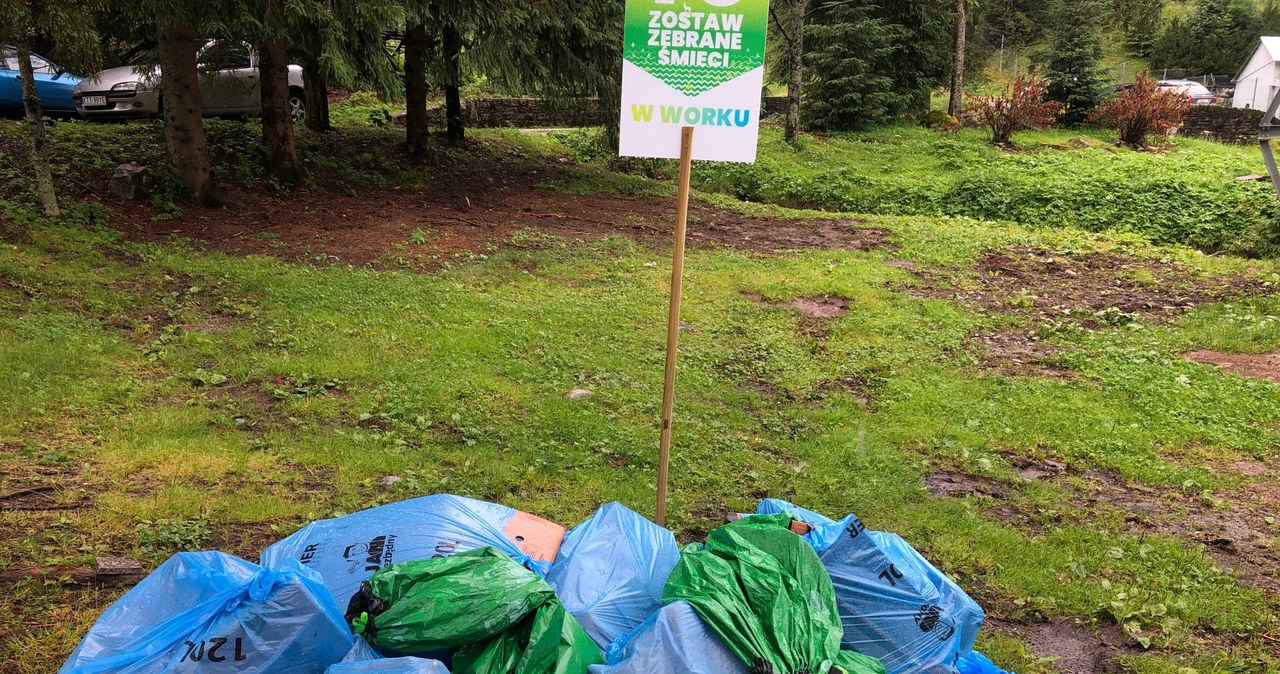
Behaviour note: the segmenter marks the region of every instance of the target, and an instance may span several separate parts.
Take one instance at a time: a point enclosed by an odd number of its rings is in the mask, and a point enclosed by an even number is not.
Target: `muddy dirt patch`
[[[1094,629],[1070,621],[1057,621],[1033,624],[1022,624],[990,617],[984,625],[985,629],[1015,637],[1028,644],[1038,657],[1055,659],[1054,666],[1060,674],[1110,674],[1124,671],[1119,656],[1136,654],[1141,651],[1120,628],[1114,625],[1107,625]]]
[[[91,502],[83,498],[83,494],[73,489],[66,489],[53,485],[38,485],[19,489],[0,495],[0,512],[9,511],[41,512],[46,511],[77,509],[92,506]]]
[[[694,209],[691,218],[697,222],[689,227],[689,237],[692,242],[724,245],[767,253],[778,253],[789,250],[804,249],[840,249],[864,251],[889,248],[891,235],[888,230],[862,227],[863,222],[855,220],[808,220],[749,218],[727,211],[702,205]]]
[[[859,374],[849,375],[821,382],[815,387],[815,392],[809,399],[814,400],[821,400],[832,393],[843,393],[852,395],[864,405],[871,405],[883,388],[885,381],[883,373],[874,372],[867,374]]]
[[[999,312],[1045,321],[1070,321],[1089,328],[1111,327],[1142,319],[1157,322],[1182,313],[1196,305],[1252,294],[1270,294],[1274,290],[1257,280],[1239,276],[1204,276],[1175,261],[1141,260],[1115,252],[1074,254],[1029,247],[1013,247],[985,254],[978,262],[976,282],[955,274],[935,270],[915,272],[924,282],[903,289],[914,296],[953,300],[980,312]]]
[[[1087,510],[1100,506],[1117,508],[1126,513],[1126,529],[1135,534],[1155,532],[1201,544],[1221,569],[1232,571],[1241,583],[1258,587],[1274,595],[1280,595],[1280,552],[1277,548],[1276,518],[1280,516],[1280,486],[1256,483],[1236,490],[1204,496],[1167,488],[1156,488],[1140,485],[1125,485],[1108,474],[1089,474],[1094,488],[1084,496]]]
[[[234,325],[236,318],[229,316],[220,315],[214,316],[185,325],[183,329],[187,332],[213,334],[224,332],[229,329]]]
[[[1019,478],[1028,481],[1045,479],[1062,475],[1067,472],[1068,464],[1064,462],[1047,459],[1033,459],[1014,455],[1008,457],[1009,461],[1018,471]]]
[[[1063,503],[1072,512],[1063,514],[1086,521],[1110,520],[1120,522],[1124,532],[1133,535],[1162,534],[1203,547],[1221,569],[1232,571],[1240,582],[1280,596],[1280,530],[1276,523],[1280,515],[1280,485],[1259,479],[1236,489],[1212,492],[1130,482],[1110,470],[1080,470],[1064,462],[1009,456],[1010,461],[1024,480],[1053,482],[1069,494]],[[1011,519],[1003,512],[991,513],[1004,521],[1023,524],[1033,534],[1035,515],[1015,499],[1009,502],[1016,515]]]
[[[185,207],[179,217],[157,221],[151,208],[141,203],[110,198],[105,201],[118,215],[111,222],[134,240],[152,242],[178,236],[195,240],[207,249],[238,255],[259,254],[316,266],[339,264],[433,270],[458,259],[512,246],[512,235],[527,229],[572,240],[591,241],[616,234],[657,247],[670,246],[675,218],[675,199],[594,194],[574,195],[541,187],[564,173],[563,167],[532,164],[527,157],[491,159],[472,159],[447,167],[420,166],[431,179],[429,189],[380,188],[349,192],[341,186],[318,184],[283,198],[257,190],[226,186],[232,206],[224,208]],[[860,228],[855,220],[796,220],[750,217],[702,202],[692,203],[688,236],[691,245],[724,245],[756,252],[774,253],[801,248],[837,248],[863,250],[885,247],[890,234],[885,230]]]
[[[992,332],[977,335],[972,340],[983,370],[1006,376],[1030,376],[1063,379],[1074,379],[1075,373],[1056,364],[1055,360],[1061,353],[1057,347],[1025,334],[1013,332]]]
[[[826,296],[816,297],[804,297],[785,302],[780,302],[769,300],[760,295],[753,293],[744,293],[744,297],[762,305],[777,307],[784,307],[793,309],[809,319],[833,319],[846,315],[849,310],[849,301],[842,298]]]
[[[943,470],[931,473],[924,478],[924,486],[932,495],[937,497],[948,496],[961,497],[969,495],[980,495],[1000,499],[1008,497],[1011,491],[1008,486],[991,479],[969,475],[963,473]]]
[[[291,527],[287,524],[265,522],[263,523],[223,523],[212,527],[211,538],[207,545],[208,549],[215,549],[247,559],[254,559],[269,545],[291,533]]]
[[[1280,352],[1265,354],[1235,354],[1204,350],[1184,354],[1184,358],[1194,362],[1216,366],[1224,370],[1243,377],[1269,381],[1280,384]]]

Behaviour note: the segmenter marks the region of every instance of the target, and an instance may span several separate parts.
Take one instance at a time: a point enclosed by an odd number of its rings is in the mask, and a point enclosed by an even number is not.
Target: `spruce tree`
[[[844,0],[819,0],[814,5],[811,22],[806,30],[806,41],[809,47],[804,56],[807,78],[802,116],[806,128],[821,130],[844,130],[858,128],[884,121],[905,103],[890,74],[890,62],[895,51],[895,44],[907,37],[902,29],[872,15],[872,5]]]
[[[1047,52],[1042,55],[1044,76],[1049,82],[1046,98],[1065,106],[1060,121],[1069,126],[1083,124],[1103,99],[1105,80],[1099,64],[1103,54],[1097,30],[1100,7],[1098,0],[1064,0],[1052,26],[1052,39]]]
[[[898,96],[891,111],[893,115],[909,114],[918,118],[929,112],[931,92],[948,81],[951,67],[954,15],[951,10],[951,3],[944,0],[884,0],[879,3],[866,3],[872,16],[894,27],[897,33],[893,54],[883,69],[893,82],[892,86]]]
[[[950,74],[954,16],[949,2],[934,0],[897,0],[882,2],[871,0],[822,0],[816,2],[806,34],[806,86],[816,87],[806,95],[805,105],[811,108],[804,116],[814,128],[839,129],[867,126],[905,114],[922,115],[929,110],[931,91],[945,82]]]

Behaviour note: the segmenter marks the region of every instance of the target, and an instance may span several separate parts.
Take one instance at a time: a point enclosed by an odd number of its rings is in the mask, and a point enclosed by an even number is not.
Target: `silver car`
[[[1212,105],[1216,103],[1217,97],[1214,93],[1202,84],[1192,80],[1161,80],[1158,85],[1161,90],[1178,92],[1186,96],[1193,105]]]
[[[258,55],[248,44],[234,41],[209,41],[198,54],[201,96],[204,116],[235,116],[256,115],[261,112],[259,85]],[[160,69],[157,65],[141,64],[109,69],[81,81],[75,88],[73,96],[77,112],[85,119],[118,119],[160,115],[163,103],[160,87]],[[302,67],[289,64],[288,73],[291,112],[296,122],[305,116]]]

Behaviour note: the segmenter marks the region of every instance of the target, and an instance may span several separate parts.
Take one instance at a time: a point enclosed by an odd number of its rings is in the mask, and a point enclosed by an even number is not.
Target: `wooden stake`
[[[663,401],[656,511],[656,523],[665,526],[670,451],[672,435],[672,422],[675,388],[677,352],[680,324],[680,313],[692,156],[693,126],[682,127],[681,152],[671,288]]]

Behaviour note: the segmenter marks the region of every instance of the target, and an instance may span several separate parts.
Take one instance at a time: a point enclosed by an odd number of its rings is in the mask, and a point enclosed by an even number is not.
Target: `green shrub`
[[[1270,233],[1278,230],[1272,219],[1276,200],[1268,185],[1234,180],[1237,175],[1262,171],[1255,150],[1178,138],[1164,154],[1071,143],[1065,132],[1023,132],[1023,142],[1041,142],[1013,153],[987,146],[982,132],[967,129],[944,137],[918,126],[902,126],[814,139],[801,150],[782,143],[780,132],[768,128],[762,132],[760,158],[756,164],[698,164],[693,173],[696,187],[753,201],[825,210],[900,215],[962,216],[1034,225],[1136,233],[1155,243],[1182,243],[1210,251],[1225,250],[1252,255],[1266,254]]]

